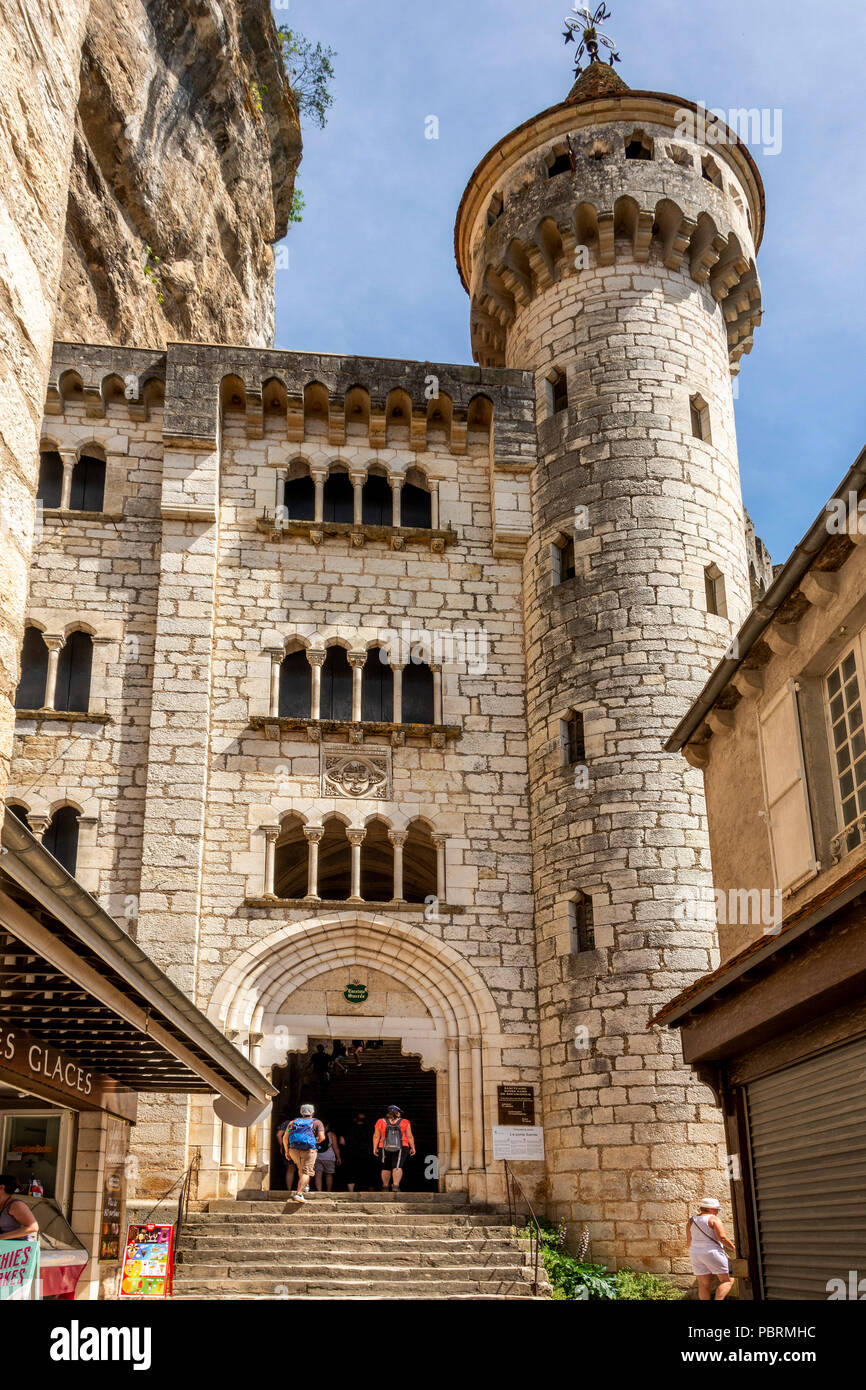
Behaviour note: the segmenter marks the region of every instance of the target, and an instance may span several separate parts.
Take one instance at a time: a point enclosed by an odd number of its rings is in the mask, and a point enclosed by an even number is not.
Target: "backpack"
[[[289,1122],[288,1145],[289,1149],[317,1149],[317,1142],[315,1136],[313,1117],[299,1117]]]

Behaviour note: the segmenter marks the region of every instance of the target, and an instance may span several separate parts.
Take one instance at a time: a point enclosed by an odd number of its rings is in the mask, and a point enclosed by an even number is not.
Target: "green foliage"
[[[608,1273],[605,1266],[571,1256],[563,1248],[565,1233],[564,1224],[557,1228],[546,1222],[542,1222],[541,1247],[542,1258],[553,1292],[554,1300],[608,1300],[617,1298],[615,1277]]]
[[[250,84],[249,89],[250,103],[257,120],[263,119],[263,97],[267,90],[267,86],[254,81]]]
[[[605,1266],[587,1260],[588,1233],[585,1227],[581,1235],[578,1258],[571,1255],[564,1249],[566,1230],[564,1222],[558,1228],[542,1220],[541,1247],[542,1260],[553,1291],[553,1299],[558,1301],[637,1300],[680,1300],[686,1295],[671,1282],[661,1276],[623,1269],[611,1274]]]
[[[144,276],[156,288],[158,303],[162,304],[164,300],[161,278],[161,274],[159,269],[160,257],[155,255],[151,246],[146,245],[146,258],[144,268]]]
[[[291,210],[289,217],[289,223],[298,223],[302,221],[303,210],[305,207],[305,200],[299,187],[295,186],[293,193],[293,198]]]
[[[670,1301],[679,1300],[685,1297],[684,1291],[680,1289],[669,1280],[661,1276],[647,1273],[640,1273],[627,1269],[620,1269],[614,1276],[618,1298],[622,1300],[641,1300]]]
[[[297,99],[299,114],[302,120],[306,118],[321,128],[325,127],[328,109],[333,105],[333,97],[328,85],[335,75],[332,60],[335,55],[334,50],[319,43],[314,44],[304,36],[284,26],[280,26],[277,31],[281,42],[283,60],[288,80]]]

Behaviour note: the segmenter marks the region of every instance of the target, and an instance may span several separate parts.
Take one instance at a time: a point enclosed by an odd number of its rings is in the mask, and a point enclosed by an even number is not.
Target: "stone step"
[[[515,1256],[506,1264],[480,1264],[476,1261],[461,1261],[453,1258],[436,1265],[406,1267],[398,1264],[336,1264],[325,1266],[316,1263],[282,1265],[265,1262],[202,1262],[178,1264],[177,1269],[183,1272],[184,1284],[189,1280],[215,1282],[242,1280],[281,1282],[285,1279],[313,1281],[329,1285],[346,1280],[361,1280],[372,1287],[380,1283],[390,1283],[408,1277],[413,1282],[436,1282],[455,1278],[487,1283],[492,1279],[518,1281],[524,1276],[525,1264]]]
[[[395,1278],[336,1278],[326,1281],[319,1275],[306,1279],[290,1277],[277,1280],[266,1277],[245,1278],[235,1277],[213,1281],[199,1278],[175,1277],[175,1287],[179,1296],[213,1298],[261,1297],[279,1299],[299,1297],[341,1298],[346,1296],[415,1298],[488,1295],[493,1294],[513,1298],[529,1298],[532,1294],[532,1284],[523,1277],[496,1279],[472,1278],[463,1270],[437,1272],[436,1279],[406,1278],[405,1271],[396,1272]]]
[[[504,1236],[485,1236],[467,1232],[465,1237],[450,1239],[401,1237],[394,1239],[380,1237],[360,1240],[347,1235],[324,1237],[317,1235],[295,1235],[279,1240],[269,1238],[256,1240],[253,1248],[239,1238],[232,1241],[219,1236],[183,1236],[180,1252],[188,1261],[192,1255],[203,1254],[215,1257],[227,1256],[242,1260],[247,1258],[246,1252],[275,1258],[305,1256],[309,1259],[330,1254],[339,1259],[356,1254],[359,1258],[381,1255],[387,1262],[404,1256],[408,1259],[423,1260],[424,1255],[460,1251],[474,1252],[475,1257],[486,1259],[498,1253],[514,1253],[517,1248],[514,1240]]]
[[[401,1293],[352,1294],[342,1293],[337,1296],[340,1301],[397,1301],[401,1300],[442,1301],[505,1301],[519,1296],[524,1301],[550,1301],[548,1294],[533,1295],[529,1292],[525,1294],[475,1292],[471,1293],[442,1293],[430,1291],[420,1295]],[[330,1301],[335,1301],[333,1294],[308,1294],[276,1295],[272,1293],[248,1293],[238,1292],[224,1293],[217,1287],[206,1292],[187,1293],[179,1292],[173,1294],[174,1301]]]
[[[461,1268],[473,1273],[478,1270],[520,1270],[526,1262],[523,1252],[513,1249],[480,1256],[477,1250],[452,1249],[423,1255],[416,1251],[390,1252],[379,1260],[369,1252],[329,1252],[318,1260],[312,1259],[309,1252],[304,1256],[272,1255],[257,1250],[224,1252],[202,1251],[181,1252],[176,1263],[195,1278],[224,1278],[230,1269],[245,1276],[286,1273],[299,1277],[331,1277],[331,1270],[356,1270],[366,1275],[408,1269],[415,1271],[418,1277],[434,1277],[442,1270]]]
[[[190,1213],[190,1218],[241,1219],[267,1220],[298,1207],[314,1207],[339,1213],[348,1219],[358,1214],[385,1216],[390,1212],[421,1217],[433,1215],[453,1216],[471,1219],[477,1216],[494,1215],[502,1217],[508,1213],[493,1208],[471,1207],[465,1204],[454,1204],[438,1202],[410,1202],[403,1198],[391,1198],[384,1202],[375,1202],[367,1198],[350,1203],[338,1201],[332,1194],[309,1192],[303,1203],[284,1196],[282,1202],[256,1203],[232,1203],[218,1209],[209,1208],[207,1212]]]
[[[380,1191],[364,1192],[326,1191],[313,1193],[313,1200],[327,1200],[343,1205],[353,1205],[358,1203],[389,1204],[397,1200],[415,1206],[427,1206],[451,1209],[469,1209],[468,1193],[450,1193],[414,1192],[400,1190],[396,1196],[391,1192]],[[242,1194],[235,1198],[210,1199],[207,1203],[207,1211],[217,1213],[266,1207],[272,1203],[285,1203],[290,1195],[284,1191],[273,1191],[265,1193]]]
[[[447,1228],[455,1230],[487,1229],[512,1230],[505,1219],[499,1214],[485,1214],[466,1217],[451,1213],[414,1214],[391,1210],[376,1213],[365,1211],[347,1213],[321,1207],[311,1203],[292,1203],[285,1212],[239,1219],[220,1215],[204,1217],[197,1215],[187,1215],[183,1231],[220,1230],[261,1234],[276,1233],[298,1225],[329,1223],[339,1230],[356,1232],[364,1228],[374,1229],[399,1227],[413,1230]]]

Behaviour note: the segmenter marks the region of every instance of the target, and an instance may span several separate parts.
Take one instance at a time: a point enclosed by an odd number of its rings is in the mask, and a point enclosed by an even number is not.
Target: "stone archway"
[[[291,996],[314,987],[316,980],[343,970],[346,981],[371,971],[420,1002],[421,1009],[386,1019],[390,1037],[402,1036],[404,1049],[421,1057],[424,1066],[436,1068],[438,1084],[439,1171],[446,1189],[463,1189],[480,1198],[487,1196],[485,1169],[485,1118],[494,1115],[495,1083],[501,1076],[500,1024],[493,999],[477,972],[454,949],[411,924],[358,911],[351,911],[285,924],[244,951],[226,971],[216,987],[208,1011],[212,1019],[264,1070],[285,1058],[291,1035],[286,1005]],[[223,1135],[218,1163],[224,1167],[227,1152],[238,1169],[266,1170],[266,1155],[247,1142],[245,1159]],[[380,1036],[386,1020],[379,1013],[352,1013],[353,1036]],[[331,1025],[325,1016],[298,1016],[298,1032],[327,1031]]]

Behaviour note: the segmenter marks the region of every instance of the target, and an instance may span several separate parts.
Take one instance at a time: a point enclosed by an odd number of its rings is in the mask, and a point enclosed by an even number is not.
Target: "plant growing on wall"
[[[302,121],[306,119],[323,129],[327,120],[327,113],[334,100],[329,85],[334,76],[332,59],[335,55],[334,50],[318,42],[314,44],[303,35],[281,25],[277,31],[281,41],[283,61],[288,80],[297,99],[299,116]]]
[[[145,246],[146,256],[144,267],[144,276],[155,288],[158,303],[162,304],[164,300],[161,277],[161,273],[159,269],[160,257],[154,254],[152,246]]]

